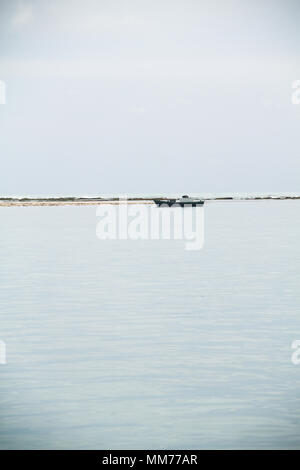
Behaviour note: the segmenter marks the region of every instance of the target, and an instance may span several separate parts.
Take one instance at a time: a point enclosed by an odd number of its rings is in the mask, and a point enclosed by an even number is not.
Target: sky
[[[5,81],[5,104],[0,104],[0,195],[48,195],[208,193],[300,192],[300,153],[299,149],[300,105],[292,103],[293,83],[300,78],[300,0],[127,0],[51,0],[0,0],[0,80]]]

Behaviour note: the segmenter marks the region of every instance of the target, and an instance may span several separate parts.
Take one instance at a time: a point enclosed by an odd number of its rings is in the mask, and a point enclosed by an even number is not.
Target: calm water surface
[[[7,365],[0,365],[0,448],[39,449],[55,448],[68,449],[162,448],[166,449],[211,448],[300,448],[300,367],[291,363],[291,342],[300,338],[300,201],[266,201],[234,202],[209,202],[205,207],[205,245],[202,251],[185,251],[183,241],[99,241],[95,234],[97,220],[95,207],[1,207],[0,253],[1,339],[7,346]]]

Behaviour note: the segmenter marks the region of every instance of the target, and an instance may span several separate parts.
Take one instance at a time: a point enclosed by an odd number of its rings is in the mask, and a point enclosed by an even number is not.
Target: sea
[[[201,250],[187,251],[183,240],[100,240],[96,235],[97,218],[95,206],[15,207],[0,207],[1,222],[0,239],[0,353],[0,449],[300,449],[300,366],[297,353],[300,343],[300,200],[242,200],[210,201],[204,204],[204,244]]]

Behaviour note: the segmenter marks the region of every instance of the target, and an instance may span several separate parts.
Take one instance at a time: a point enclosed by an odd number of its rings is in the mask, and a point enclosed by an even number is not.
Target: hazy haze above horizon
[[[295,0],[279,1],[257,0],[151,1],[39,0],[0,0],[0,79],[6,82],[6,105],[0,105],[1,194],[62,194],[198,192],[299,192],[300,157],[299,146],[300,107],[291,103],[292,83],[300,77],[300,2]]]

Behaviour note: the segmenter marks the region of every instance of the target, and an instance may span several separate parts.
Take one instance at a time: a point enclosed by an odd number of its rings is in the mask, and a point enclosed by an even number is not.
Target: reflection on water
[[[205,207],[205,244],[203,250],[190,252],[183,249],[183,241],[99,241],[96,236],[96,207],[49,207],[1,208],[0,259],[1,330],[0,338],[7,346],[7,365],[0,365],[0,448],[110,448],[183,448],[300,448],[300,366],[293,365],[291,343],[300,337],[300,292],[299,288],[300,254],[300,201],[253,201],[249,202],[210,202]]]

